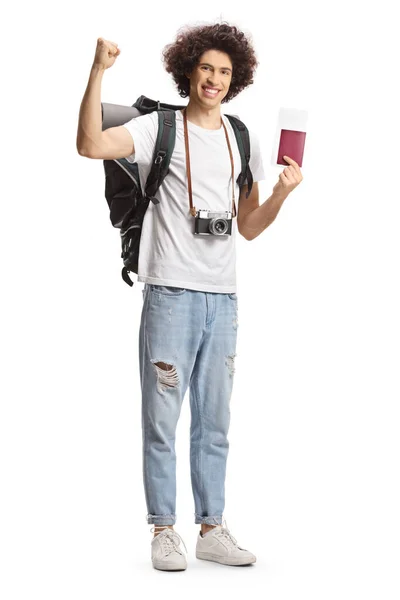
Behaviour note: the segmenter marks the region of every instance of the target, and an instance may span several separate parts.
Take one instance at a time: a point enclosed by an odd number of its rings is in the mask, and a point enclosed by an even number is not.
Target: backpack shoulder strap
[[[165,109],[167,110],[158,110],[158,133],[154,151],[152,167],[146,182],[145,191],[145,196],[154,202],[154,204],[158,204],[159,200],[155,196],[158,189],[167,174],[169,170],[169,165],[175,144],[176,130],[176,114],[174,110]]]
[[[132,106],[137,109],[143,114],[146,114],[155,110],[160,110],[171,109],[176,110],[181,109],[185,107],[184,105],[178,105],[163,103],[158,100],[156,101],[149,98],[143,95],[141,95]]]
[[[246,194],[246,199],[250,195],[253,184],[253,177],[249,166],[250,156],[250,139],[248,130],[244,123],[237,117],[226,114],[225,116],[228,118],[233,128],[236,138],[241,157],[241,162],[242,168],[237,180],[240,189],[247,178],[248,190]]]

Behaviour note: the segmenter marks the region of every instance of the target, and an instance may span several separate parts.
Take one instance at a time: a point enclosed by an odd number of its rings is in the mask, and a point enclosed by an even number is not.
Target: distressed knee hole
[[[166,387],[176,387],[178,383],[178,376],[175,365],[166,364],[165,362],[157,361],[158,362],[152,361],[156,370],[157,376],[157,385],[160,392],[164,391]]]

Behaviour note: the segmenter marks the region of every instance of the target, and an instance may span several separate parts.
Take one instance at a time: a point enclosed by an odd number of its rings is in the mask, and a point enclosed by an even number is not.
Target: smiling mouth
[[[207,86],[202,86],[202,88],[204,92],[206,95],[214,97],[217,96],[220,90],[219,89],[207,88]]]

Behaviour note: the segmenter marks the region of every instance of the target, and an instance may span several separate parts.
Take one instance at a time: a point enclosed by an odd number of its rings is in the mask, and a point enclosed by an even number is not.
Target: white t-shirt
[[[187,288],[200,291],[226,293],[236,292],[236,217],[232,218],[232,235],[200,235],[194,233],[195,217],[191,216],[187,181],[183,115],[181,110],[176,110],[176,140],[167,175],[155,195],[161,201],[156,206],[151,200],[144,216],[139,250],[138,281],[153,284]],[[223,126],[217,130],[206,129],[188,121],[188,129],[193,205],[196,209],[207,209],[213,211],[232,211],[232,178],[230,157]],[[123,125],[131,134],[134,141],[135,153],[126,158],[130,162],[137,162],[141,187],[143,192],[153,158],[158,129],[158,114],[154,112],[133,118]],[[255,182],[265,179],[258,138],[250,129],[250,167]],[[241,170],[241,161],[234,131],[227,117],[221,114],[228,132],[234,161],[235,202],[237,212],[240,189],[236,182]]]

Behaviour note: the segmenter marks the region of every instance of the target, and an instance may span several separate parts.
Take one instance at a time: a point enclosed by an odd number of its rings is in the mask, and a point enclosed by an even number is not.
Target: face
[[[217,50],[209,50],[203,53],[189,78],[190,80],[190,98],[196,97],[197,101],[206,106],[211,107],[220,104],[222,100],[228,93],[232,77],[233,66],[228,54]],[[214,91],[206,92],[205,87],[214,88]]]

